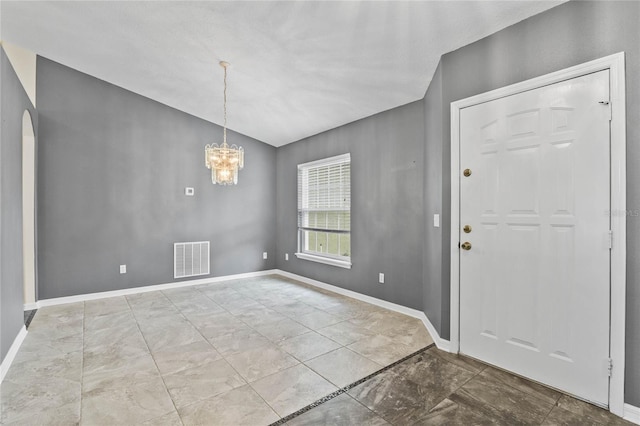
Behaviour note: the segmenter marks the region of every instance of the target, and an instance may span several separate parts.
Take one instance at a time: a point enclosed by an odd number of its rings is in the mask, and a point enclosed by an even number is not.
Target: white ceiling
[[[222,125],[222,69],[217,62],[224,60],[231,63],[228,73],[228,128],[275,146],[281,146],[364,117],[421,99],[424,95],[441,55],[557,5],[562,1],[345,1],[339,2],[317,1],[202,1],[121,1],[55,1],[39,2],[2,0],[0,4],[2,39],[43,56],[193,115]]]

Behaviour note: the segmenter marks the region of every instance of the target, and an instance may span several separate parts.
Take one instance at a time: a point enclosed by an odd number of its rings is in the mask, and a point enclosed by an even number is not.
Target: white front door
[[[540,88],[465,108],[460,111],[460,242],[465,243],[460,250],[460,352],[599,404],[608,405],[610,269],[609,231],[610,227],[610,146],[609,69]]]

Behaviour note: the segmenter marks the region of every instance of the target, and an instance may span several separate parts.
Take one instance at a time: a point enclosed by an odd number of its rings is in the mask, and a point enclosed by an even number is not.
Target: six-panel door
[[[610,223],[608,212],[610,204],[609,109],[609,74],[606,70],[463,109],[460,113],[460,243],[470,243],[460,252],[460,352],[466,354],[602,405],[608,405],[608,391],[610,255],[608,242]],[[472,229],[467,233],[462,229],[467,225]]]

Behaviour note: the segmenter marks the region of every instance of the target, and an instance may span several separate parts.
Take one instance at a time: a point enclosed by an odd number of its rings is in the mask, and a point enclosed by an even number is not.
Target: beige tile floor
[[[196,424],[217,425],[267,425],[432,343],[431,338],[420,321],[391,311],[276,276],[268,276],[41,308],[31,323],[28,334],[0,388],[1,424],[166,425]]]

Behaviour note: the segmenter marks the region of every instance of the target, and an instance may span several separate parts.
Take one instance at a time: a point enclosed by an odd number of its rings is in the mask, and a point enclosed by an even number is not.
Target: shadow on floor
[[[35,315],[37,310],[27,310],[25,311],[24,312],[24,323],[26,328],[28,329],[30,324],[33,319]]]

